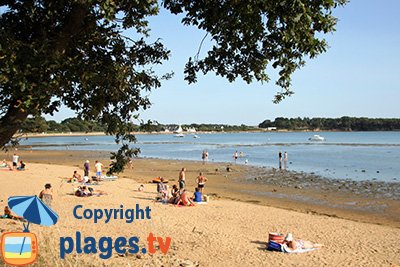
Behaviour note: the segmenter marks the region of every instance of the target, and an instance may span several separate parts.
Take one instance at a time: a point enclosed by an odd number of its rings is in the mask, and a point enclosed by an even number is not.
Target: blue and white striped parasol
[[[29,232],[29,223],[33,223],[46,226],[50,226],[56,224],[58,220],[58,215],[38,198],[37,196],[14,196],[8,198],[8,205],[15,214],[22,217],[28,221],[28,225],[26,227],[24,223],[24,232]],[[23,254],[22,253],[26,237],[24,236],[19,255]]]
[[[38,198],[37,196],[14,196],[8,198],[8,204],[12,211],[16,214],[22,217],[28,221],[28,222],[46,226],[50,226],[56,224],[58,220],[58,215]]]

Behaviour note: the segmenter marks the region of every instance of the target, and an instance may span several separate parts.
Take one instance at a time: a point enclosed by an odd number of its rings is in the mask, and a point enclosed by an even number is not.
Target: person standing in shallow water
[[[285,150],[284,155],[284,160],[283,158],[284,164],[284,168],[286,171],[287,167],[288,157],[288,154]]]
[[[281,171],[282,167],[282,153],[280,150],[278,154],[279,160],[279,168]]]

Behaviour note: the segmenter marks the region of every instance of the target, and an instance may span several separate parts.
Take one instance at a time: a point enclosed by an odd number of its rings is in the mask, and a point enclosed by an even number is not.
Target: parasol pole
[[[28,220],[28,223],[26,227],[24,223],[23,226],[24,224],[24,228],[23,232],[29,232],[29,226],[30,222]],[[19,255],[20,254],[21,256],[23,249],[23,248],[25,241],[26,237],[24,237],[23,240],[20,251]]]

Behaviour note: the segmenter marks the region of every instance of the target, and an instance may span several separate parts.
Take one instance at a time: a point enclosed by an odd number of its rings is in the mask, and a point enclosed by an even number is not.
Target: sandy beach
[[[354,201],[361,204],[366,199],[374,206],[384,205],[385,209],[383,213],[373,209],[348,209],[332,205],[319,205],[313,201],[301,202],[245,193],[250,190],[275,190],[282,193],[304,195],[317,200],[323,197],[328,201],[347,201],[351,197],[345,192],[324,192],[303,188],[287,188],[258,183],[244,183],[241,179],[249,173],[245,166],[233,166],[233,172],[224,172],[224,166],[216,164],[203,165],[197,162],[167,161],[148,159],[135,160],[133,169],[120,174],[117,181],[102,182],[94,188],[106,191],[108,195],[79,198],[72,195],[74,185],[65,181],[76,170],[82,172],[83,158],[91,160],[91,172],[96,158],[100,159],[107,166],[107,152],[79,152],[20,151],[20,157],[27,162],[27,171],[0,171],[1,209],[5,206],[9,195],[37,195],[46,183],[52,183],[54,193],[53,208],[61,218],[56,225],[50,227],[31,225],[30,230],[37,235],[39,242],[39,255],[38,266],[194,266],[273,266],[278,265],[295,266],[383,266],[400,265],[400,250],[398,243],[400,234],[398,210],[399,202],[395,200],[367,198],[363,196],[354,196]],[[105,236],[114,238],[138,236],[140,248],[148,246],[146,240],[150,232],[159,237],[171,237],[170,249],[165,255],[158,251],[154,254],[122,255],[114,252],[108,260],[99,259],[99,254],[78,254],[74,251],[66,256],[64,260],[60,259],[60,237],[75,237],[77,230],[84,236],[91,236],[98,239]],[[156,185],[147,183],[152,177],[163,176],[170,180],[169,185],[176,183],[178,172],[183,167],[187,168],[188,189],[193,192],[195,176],[202,170],[209,179],[205,191],[211,197],[208,204],[182,208],[155,202]],[[134,208],[138,205],[151,208],[151,219],[127,222],[121,219],[111,220],[107,223],[75,218],[72,211],[79,203],[86,209],[105,209]],[[325,244],[323,249],[301,254],[288,254],[267,251],[268,232],[292,232],[295,237]],[[22,222],[2,218],[0,226],[2,232],[23,230]],[[144,185],[145,192],[136,191],[140,183]]]

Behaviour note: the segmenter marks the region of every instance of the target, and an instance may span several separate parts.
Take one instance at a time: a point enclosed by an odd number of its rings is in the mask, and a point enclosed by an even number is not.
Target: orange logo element
[[[1,242],[0,246],[1,250],[2,257],[5,263],[10,265],[19,266],[31,264],[35,262],[37,258],[38,252],[38,244],[36,235],[32,233],[28,232],[7,232],[2,235]]]

